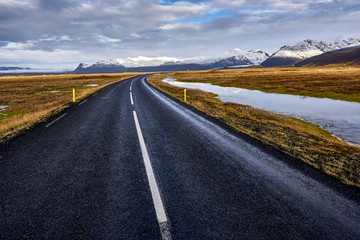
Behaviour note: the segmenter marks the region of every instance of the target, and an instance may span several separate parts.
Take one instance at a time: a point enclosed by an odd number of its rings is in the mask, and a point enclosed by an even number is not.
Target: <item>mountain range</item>
[[[328,52],[333,51],[344,48],[354,45],[358,44],[360,40],[359,38],[349,38],[344,40],[333,42],[335,43],[329,43],[321,41],[320,42],[313,40],[308,39],[303,41],[299,43],[294,46],[282,46],[281,48],[262,63],[260,64],[266,67],[270,67],[290,65],[294,65],[306,59]]]
[[[298,67],[305,66],[321,66],[333,64],[344,64],[349,65],[356,64],[360,65],[360,45],[356,46],[352,46],[333,51],[330,51],[307,59],[296,64],[294,65]]]
[[[220,55],[210,58],[201,57],[185,58],[179,58],[159,57],[155,58],[143,57],[119,59],[102,60],[90,65],[82,63],[75,69],[74,73],[93,73],[138,72],[175,71],[198,70],[203,70],[221,68],[243,66],[254,65],[258,65],[270,56],[269,54],[261,50],[255,51],[251,50],[247,51],[235,48]]]
[[[249,50],[247,51],[236,48],[216,56],[207,58],[203,57],[184,58],[162,57],[151,58],[142,56],[133,58],[126,58],[110,60],[105,60],[99,61],[93,64],[86,64],[82,63],[75,69],[74,73],[105,73],[128,72],[146,72],[169,71],[203,70],[212,69],[229,68],[254,65],[261,65],[266,67],[287,66],[292,66],[312,57],[321,55],[325,53],[360,45],[360,38],[350,37],[330,43],[308,39],[293,46],[283,46],[272,55],[260,50]],[[342,62],[338,58],[337,62]]]

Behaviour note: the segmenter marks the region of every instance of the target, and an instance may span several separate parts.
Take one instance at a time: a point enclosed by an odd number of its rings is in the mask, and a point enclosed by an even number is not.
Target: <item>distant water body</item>
[[[332,133],[334,136],[338,137],[344,141],[354,145],[360,146],[360,103],[350,102],[325,98],[318,98],[293,95],[268,93],[258,91],[232,87],[223,87],[205,83],[193,83],[179,82],[171,78],[166,78],[163,81],[175,86],[194,89],[199,89],[217,94],[219,99],[223,102],[232,102],[247,105],[300,119],[313,123]]]

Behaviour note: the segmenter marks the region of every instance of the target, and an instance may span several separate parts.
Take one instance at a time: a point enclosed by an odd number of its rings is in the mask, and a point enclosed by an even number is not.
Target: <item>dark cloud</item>
[[[39,8],[41,9],[53,11],[60,11],[64,9],[70,8],[75,6],[77,5],[73,2],[75,1],[63,0],[39,0],[38,3]]]
[[[232,1],[218,0],[201,1],[113,0],[12,0],[0,1],[0,65],[15,61],[27,64],[28,59],[37,56],[38,63],[49,64],[67,65],[82,61],[94,61],[105,58],[118,58],[141,55],[156,56],[164,55],[171,56],[215,55],[232,48],[275,50],[285,44],[294,44],[306,38],[312,38],[318,40],[331,40],[339,35],[358,31],[360,24],[360,4],[354,0],[270,0],[236,0]]]

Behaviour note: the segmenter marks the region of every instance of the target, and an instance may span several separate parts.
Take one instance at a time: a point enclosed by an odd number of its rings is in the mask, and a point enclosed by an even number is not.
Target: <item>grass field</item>
[[[326,131],[317,126],[307,122],[258,109],[249,106],[231,103],[223,103],[215,98],[214,94],[192,89],[187,89],[187,104],[228,125],[240,132],[246,134],[295,158],[303,161],[328,174],[336,177],[346,184],[353,185],[360,187],[360,148],[349,145],[339,140]],[[282,69],[253,69],[225,70],[190,72],[170,73],[171,76],[181,81],[206,82],[226,86],[238,86],[254,89],[266,89],[272,92],[285,92],[290,91],[294,94],[298,91],[304,91],[310,95],[324,91],[323,93],[340,93],[347,98],[354,100],[353,96],[359,96],[359,91],[352,90],[349,84],[353,84],[355,88],[360,86],[359,69],[351,69],[347,71],[343,69],[311,68],[301,69],[286,68]],[[161,82],[169,74],[157,74],[149,77],[149,82],[156,87],[183,102],[183,89]],[[334,76],[329,84],[325,84],[327,76]],[[317,83],[312,83],[315,91],[311,91],[311,79],[317,79]],[[343,75],[342,84],[336,83],[336,79]],[[351,76],[346,76],[348,72]]]
[[[0,105],[9,106],[0,112],[0,141],[4,141],[13,136],[22,130],[30,127],[37,122],[44,120],[48,117],[58,112],[72,103],[72,89],[76,89],[76,100],[78,101],[87,96],[110,84],[140,74],[132,73],[125,73],[123,74],[105,74],[75,75],[71,74],[65,75],[29,76],[6,76],[0,77]],[[93,84],[98,86],[87,86]]]
[[[331,175],[341,179],[344,183],[360,187],[360,148],[351,146],[339,140],[320,128],[310,123],[243,105],[230,103],[222,103],[212,94],[197,90],[188,89],[188,104],[234,128],[238,131],[248,135],[287,154],[305,162]],[[63,75],[33,76],[10,76],[0,77],[0,105],[9,106],[0,112],[0,141],[4,141],[26,129],[71,105],[72,99],[72,88],[76,89],[77,101],[112,83],[137,75],[136,73],[120,74]],[[171,76],[182,81],[204,82],[216,84],[223,86],[231,86],[262,90],[268,92],[299,94],[310,96],[327,97],[344,100],[360,102],[360,69],[353,67],[338,67],[334,68],[287,68],[257,69],[253,68],[172,73]],[[183,89],[161,82],[168,74],[157,74],[150,77],[149,82],[158,88],[181,101],[183,100]],[[98,84],[98,86],[87,86],[91,84]]]
[[[266,92],[277,93],[282,93],[318,97],[324,97],[341,100],[360,102],[360,67],[352,67],[328,67],[276,68],[251,68],[235,69],[219,70],[201,71],[183,72],[175,73],[171,76],[181,81],[188,82],[201,82],[210,83],[221,86],[239,87],[248,89],[259,90]]]

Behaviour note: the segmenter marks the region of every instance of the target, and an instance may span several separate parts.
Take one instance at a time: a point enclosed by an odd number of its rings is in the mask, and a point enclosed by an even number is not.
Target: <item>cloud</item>
[[[159,29],[164,30],[173,30],[186,29],[199,30],[200,28],[200,26],[194,23],[178,22],[179,23],[174,23],[166,24],[164,25],[159,27]]]
[[[0,65],[5,65],[17,58],[22,64],[27,64],[32,55],[37,56],[37,63],[45,65],[50,62],[58,61],[59,66],[65,62],[70,65],[69,56],[73,56],[73,62],[90,61],[111,58],[134,57],[139,55],[156,56],[179,56],[190,57],[196,55],[214,55],[236,47],[244,49],[262,49],[275,52],[283,44],[294,44],[306,38],[312,38],[318,40],[330,40],[340,35],[356,32],[360,25],[360,4],[355,0],[245,0],[235,0],[231,1],[219,0],[195,1],[149,0],[27,0],[0,0]],[[50,60],[49,56],[55,56],[55,52],[57,57]]]
[[[64,9],[69,8],[76,6],[74,2],[75,1],[63,0],[38,0],[38,7],[41,9],[52,11],[60,11]]]

